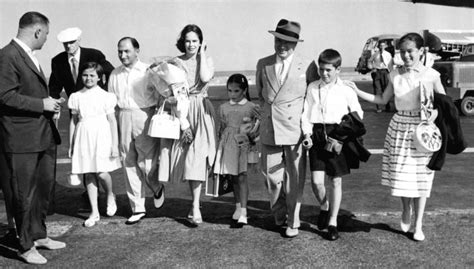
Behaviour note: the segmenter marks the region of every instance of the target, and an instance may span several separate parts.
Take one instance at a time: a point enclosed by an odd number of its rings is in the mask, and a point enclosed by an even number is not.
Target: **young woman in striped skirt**
[[[401,197],[402,207],[403,208],[400,225],[402,232],[409,232],[411,224],[412,207],[414,208],[415,226],[413,239],[422,242],[425,238],[422,228],[422,220],[427,198],[429,197],[435,172],[427,167],[433,153],[420,152],[414,145],[414,132],[417,125],[421,122],[420,113],[420,84],[429,91],[433,90],[439,93],[446,94],[440,80],[440,74],[432,68],[424,67],[419,58],[423,55],[423,39],[418,33],[408,33],[401,38],[399,42],[401,55],[404,65],[390,72],[390,82],[382,95],[374,95],[359,90],[354,83],[347,82],[356,92],[359,97],[370,102],[381,105],[385,104],[394,96],[395,104],[397,111],[390,122],[385,140],[384,147],[382,170],[382,185],[390,187],[392,196]]]

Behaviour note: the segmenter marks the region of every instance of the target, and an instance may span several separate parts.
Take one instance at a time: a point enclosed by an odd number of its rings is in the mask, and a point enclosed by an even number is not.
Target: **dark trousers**
[[[377,70],[370,75],[372,75],[373,83],[374,94],[377,95],[382,95],[382,94],[389,83],[389,73],[388,69],[375,69]],[[390,101],[389,101],[386,106],[386,110],[389,111],[390,109]],[[376,105],[377,109],[379,109],[379,105]]]
[[[5,202],[6,211],[8,222],[8,228],[11,229],[16,227],[11,226],[13,217],[13,196],[10,181],[8,180],[10,177],[10,172],[8,168],[8,165],[6,161],[5,154],[2,152],[0,152],[0,184]]]
[[[30,153],[3,153],[7,168],[0,171],[2,180],[8,180],[7,185],[11,189],[12,199],[12,209],[19,238],[20,251],[26,251],[34,246],[34,241],[40,239],[47,237],[46,225],[45,222],[49,204],[49,198],[54,179],[56,156],[56,145],[52,145],[45,151]]]

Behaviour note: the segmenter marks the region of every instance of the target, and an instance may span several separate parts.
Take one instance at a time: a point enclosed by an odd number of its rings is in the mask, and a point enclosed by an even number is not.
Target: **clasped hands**
[[[42,99],[43,103],[43,110],[46,111],[57,113],[59,113],[61,109],[61,105],[64,101],[65,103],[65,99],[61,97],[62,98],[57,99],[50,97]]]

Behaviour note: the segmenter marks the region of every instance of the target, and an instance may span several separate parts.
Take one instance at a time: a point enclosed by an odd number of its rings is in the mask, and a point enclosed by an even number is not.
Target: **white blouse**
[[[420,85],[423,85],[428,92],[433,92],[436,82],[439,81],[440,74],[434,69],[426,67],[419,63],[417,66],[409,70],[407,70],[403,67],[393,70],[390,74],[390,79],[392,83],[394,91],[394,97],[396,109],[399,111],[420,111]]]
[[[312,134],[313,123],[340,124],[342,117],[350,112],[357,112],[360,117],[363,118],[363,112],[356,94],[353,89],[343,83],[341,79],[337,78],[333,84],[326,84],[321,80],[313,82],[308,86],[306,96],[304,103],[302,118],[302,129],[304,134]]]

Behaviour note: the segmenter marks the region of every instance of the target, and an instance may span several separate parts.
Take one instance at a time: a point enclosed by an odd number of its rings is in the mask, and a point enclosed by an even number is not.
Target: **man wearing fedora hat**
[[[61,91],[64,89],[68,97],[74,92],[80,90],[84,87],[81,77],[80,79],[79,69],[81,65],[87,62],[97,62],[104,68],[105,79],[103,79],[99,82],[99,86],[104,89],[107,89],[106,86],[108,78],[114,68],[111,63],[107,61],[103,53],[96,49],[80,47],[80,43],[82,31],[76,27],[72,27],[61,31],[57,36],[58,41],[63,43],[65,51],[60,53],[52,59],[51,66],[52,72],[49,81],[50,94],[54,98],[59,98]]]
[[[267,189],[269,189],[271,210],[274,216],[276,225],[281,226],[287,224],[286,236],[293,237],[297,235],[300,224],[299,214],[302,198],[305,177],[306,161],[305,153],[302,148],[301,116],[307,84],[318,79],[316,63],[304,59],[294,53],[298,42],[303,42],[299,37],[301,27],[298,22],[281,19],[277,25],[275,31],[269,31],[274,37],[274,45],[275,53],[259,60],[257,64],[256,79],[256,85],[262,105],[261,115],[262,119],[260,134],[262,146],[262,155],[261,159],[262,171],[266,176]]]

